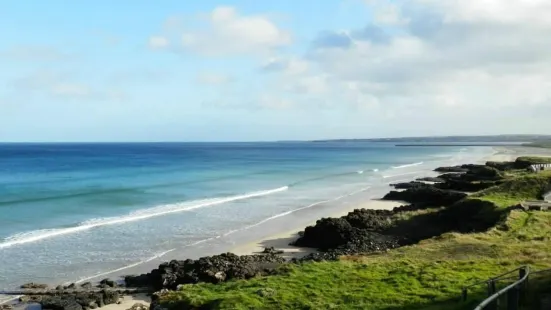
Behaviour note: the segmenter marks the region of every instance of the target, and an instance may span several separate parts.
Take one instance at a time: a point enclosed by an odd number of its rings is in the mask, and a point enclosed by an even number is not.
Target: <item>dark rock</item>
[[[466,172],[469,170],[466,168],[461,167],[463,166],[452,166],[450,167],[439,167],[435,169],[434,170],[434,171],[438,172],[442,172],[449,173],[447,172],[462,173]]]
[[[124,277],[124,281],[126,286],[129,287],[148,287],[151,285],[150,278],[148,274],[143,274],[139,275],[129,275]],[[106,285],[108,284],[103,284]]]
[[[91,283],[90,282],[86,282],[82,284],[81,283],[81,288],[86,289],[91,289],[93,288]]]
[[[131,307],[126,310],[149,310],[149,307],[145,305],[140,303],[137,303],[135,304]]]
[[[76,289],[77,287],[75,283],[73,283],[69,284],[66,288],[67,289]]]
[[[48,285],[44,284],[42,284],[30,282],[31,283],[27,283],[20,286],[21,289],[47,289],[48,287]]]
[[[300,238],[295,241],[294,245],[299,246],[317,248],[321,250],[326,250],[335,248],[346,243],[350,237],[351,232],[353,228],[351,224],[344,218],[323,218],[318,220],[315,225],[306,227],[303,237]]]
[[[59,286],[56,286],[56,290],[59,291],[61,291],[65,289],[65,287],[61,285],[57,285]]]
[[[422,178],[418,178],[417,181],[434,182],[434,183],[445,182],[445,180],[441,178],[437,177],[424,177]]]
[[[104,279],[99,282],[100,285],[104,285],[110,287],[112,287],[113,288],[118,286],[116,282],[112,280],[108,279]]]
[[[77,302],[75,296],[47,296],[42,299],[41,304],[43,309],[60,310],[83,310],[82,306]]]
[[[273,247],[267,247],[261,252],[264,254],[283,254],[284,252],[285,251],[279,250],[277,250]]]
[[[118,302],[120,297],[120,294],[116,291],[102,290],[103,297],[103,301],[105,305],[113,304]]]
[[[3,304],[5,305],[0,305],[0,310],[12,310],[13,308],[13,306],[8,304]]]
[[[264,275],[272,273],[285,259],[275,254],[253,255],[246,255],[240,256],[230,253],[207,257],[203,257],[196,260],[189,260],[181,261],[175,260],[161,264],[158,268],[145,275],[129,277],[124,278],[129,286],[148,286],[157,290],[165,288],[174,289],[181,284],[192,284],[202,282],[217,283],[233,279],[246,279],[254,277],[258,275]]]
[[[398,239],[392,236],[386,236],[382,234],[392,223],[391,218],[394,212],[386,210],[377,210],[357,209],[347,215],[340,218],[325,218],[318,220],[314,226],[310,226],[306,228],[303,235],[294,242],[294,245],[299,246],[312,247],[328,253],[321,254],[315,253],[309,256],[306,260],[320,260],[335,259],[341,255],[376,252],[398,247]]]
[[[501,171],[508,171],[514,169],[515,169],[515,162],[498,162],[488,161],[487,163],[486,161],[486,166],[494,168]]]
[[[404,189],[417,188],[432,187],[433,185],[421,182],[413,181],[405,183],[399,183],[391,184],[389,185],[397,189]]]
[[[411,203],[420,203],[437,206],[445,206],[450,205],[466,197],[467,194],[460,192],[449,191],[443,190],[433,187],[416,187],[399,192],[397,191],[392,191],[383,197],[384,200],[390,200],[405,201]]]
[[[440,183],[433,185],[437,188],[445,190],[451,190],[469,192],[476,192],[498,185],[498,183],[494,181],[484,181],[474,182],[457,180],[450,180],[444,183]]]

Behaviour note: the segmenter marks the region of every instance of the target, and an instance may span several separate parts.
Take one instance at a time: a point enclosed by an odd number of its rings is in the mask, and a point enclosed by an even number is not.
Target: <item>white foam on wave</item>
[[[365,172],[362,170],[357,171],[358,174],[362,174]]]
[[[298,211],[310,208],[321,204],[330,202],[334,201],[350,196],[354,195],[372,188],[369,186],[356,191],[352,192],[333,198],[321,201],[316,202],[306,206],[292,210],[281,213],[275,215],[260,221],[254,224],[245,227],[241,229],[233,230],[226,233],[222,236],[227,236],[232,234],[236,232],[246,230],[258,226],[275,219],[294,213]]]
[[[0,249],[10,247],[16,245],[34,242],[45,239],[54,237],[83,231],[98,227],[125,223],[142,220],[163,215],[191,210],[199,208],[222,204],[224,203],[256,197],[268,195],[288,190],[288,186],[262,191],[248,193],[246,194],[221,198],[216,198],[185,202],[174,204],[165,205],[148,209],[136,211],[124,216],[90,220],[84,222],[77,226],[68,228],[52,229],[39,230],[30,232],[17,234],[10,237],[6,238],[4,242],[0,244]]]
[[[378,172],[379,170],[380,169],[375,169],[377,168],[371,170],[374,172]]]
[[[79,279],[78,281],[75,281],[76,284],[91,280],[100,277],[105,276],[110,274],[128,269],[151,261],[159,258],[177,249],[174,248],[154,255],[151,257],[145,260],[135,263],[116,269],[105,272],[100,273],[89,277]]]
[[[411,167],[416,166],[422,165],[425,162],[419,162],[415,163],[408,164],[397,166],[393,166],[392,169],[399,169]]]

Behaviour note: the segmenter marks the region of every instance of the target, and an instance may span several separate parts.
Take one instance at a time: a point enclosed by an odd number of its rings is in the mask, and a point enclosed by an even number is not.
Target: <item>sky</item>
[[[276,1],[238,0],[233,1],[129,0],[57,0],[39,1],[0,1],[0,142],[149,141],[250,141],[450,135],[517,134],[551,134],[551,34],[551,0],[280,0]]]

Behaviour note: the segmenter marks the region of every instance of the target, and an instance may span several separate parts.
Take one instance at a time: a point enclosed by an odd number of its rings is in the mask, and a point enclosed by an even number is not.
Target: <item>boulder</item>
[[[116,282],[112,280],[108,279],[104,279],[99,282],[100,285],[104,285],[108,287],[112,287],[113,288],[118,286]]]
[[[412,182],[400,183],[391,184],[389,185],[397,189],[406,189],[422,187],[429,187],[433,186],[433,185],[422,182],[414,181],[410,181]]]
[[[103,302],[105,305],[114,304],[118,302],[120,297],[120,295],[117,291],[103,290],[102,289],[103,298]]]
[[[149,310],[149,306],[147,306],[143,304],[139,303],[136,303],[131,307],[126,310]]]
[[[416,187],[399,192],[397,191],[391,191],[382,198],[385,200],[405,201],[411,203],[420,203],[435,206],[445,206],[450,205],[468,196],[466,193],[443,190],[433,187]]]
[[[230,253],[207,257],[203,257],[196,260],[189,259],[184,261],[175,260],[161,264],[158,268],[153,270],[147,274],[139,276],[126,277],[125,280],[129,286],[139,285],[140,286],[149,286],[156,290],[165,289],[175,289],[181,284],[192,284],[202,282],[217,283],[233,279],[246,279],[260,275],[264,275],[272,273],[285,259],[278,255],[272,254],[246,255],[240,256]]]
[[[432,182],[437,183],[441,182],[445,182],[445,180],[441,178],[437,177],[424,177],[416,179],[417,181]]]
[[[80,285],[82,289],[86,289],[88,290],[93,288],[91,283],[90,282],[86,282]]]
[[[20,286],[21,289],[47,289],[48,287],[48,285],[46,284],[42,284],[31,282],[29,283],[27,283]]]
[[[45,296],[40,302],[43,309],[58,310],[83,310],[83,306],[79,304],[74,296]]]
[[[284,252],[285,251],[279,250],[277,250],[273,247],[267,247],[261,252],[264,254],[283,254]]]
[[[434,170],[434,171],[439,172],[450,173],[448,172],[459,173],[463,173],[468,171],[468,169],[461,166],[452,166],[450,167],[439,167],[435,169]]]

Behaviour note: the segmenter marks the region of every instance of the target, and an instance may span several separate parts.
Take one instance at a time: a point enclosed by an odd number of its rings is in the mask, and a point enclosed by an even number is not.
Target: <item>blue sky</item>
[[[422,135],[521,133],[548,133],[551,129],[547,116],[551,109],[551,80],[549,72],[551,39],[545,35],[551,28],[547,18],[551,7],[543,1],[512,0],[506,4],[494,0],[440,1],[432,0],[234,1],[221,3],[217,1],[49,1],[11,1],[0,4],[0,28],[4,29],[0,48],[0,141],[233,141],[376,137]]]

